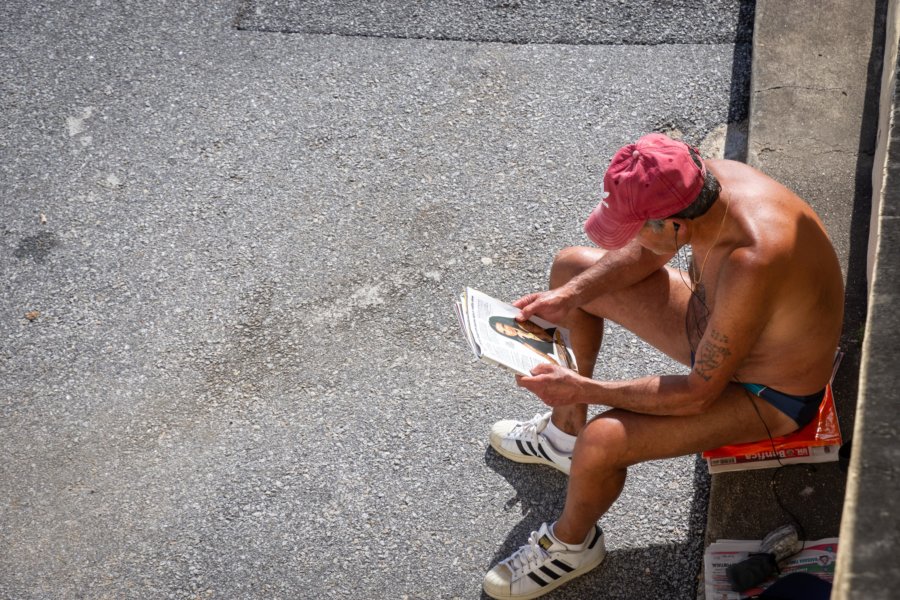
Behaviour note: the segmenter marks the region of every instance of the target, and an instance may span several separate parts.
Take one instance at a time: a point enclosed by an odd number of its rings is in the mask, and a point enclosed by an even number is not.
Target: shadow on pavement
[[[697,578],[701,567],[709,493],[710,477],[704,460],[698,455],[695,461],[692,486],[693,490],[686,541],[610,551],[604,561],[598,568],[554,591],[552,598],[667,598],[671,600],[695,598]],[[504,507],[509,510],[519,505],[523,517],[498,547],[489,564],[484,565],[485,572],[507,557],[526,542],[530,533],[538,529],[543,522],[558,517],[564,508],[568,479],[565,475],[550,467],[516,463],[501,456],[488,446],[484,455],[486,465],[509,482],[517,494]],[[673,568],[662,570],[650,567],[679,564],[678,571],[684,574],[676,581],[670,580]],[[483,592],[481,598],[489,598]]]

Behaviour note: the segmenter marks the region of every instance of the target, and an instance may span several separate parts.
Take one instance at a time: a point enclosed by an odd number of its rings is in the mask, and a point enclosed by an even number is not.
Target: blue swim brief
[[[790,395],[761,384],[745,383],[738,383],[749,392],[759,397],[795,421],[801,429],[817,417],[819,406],[824,398],[826,390],[825,388],[818,392],[804,396]],[[692,350],[691,355],[691,366],[693,367],[695,355]]]
[[[802,428],[815,419],[818,413],[819,406],[824,398],[825,389],[810,395],[802,396],[789,395],[760,384],[740,383],[748,391],[766,401],[774,407],[791,418]]]

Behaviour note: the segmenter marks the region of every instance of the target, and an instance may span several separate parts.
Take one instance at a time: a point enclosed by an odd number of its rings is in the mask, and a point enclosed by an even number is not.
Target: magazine
[[[467,288],[456,304],[456,313],[464,335],[476,357],[489,363],[495,364],[521,375],[530,375],[533,368],[542,363],[556,364],[571,369],[577,369],[571,346],[569,330],[534,316],[526,322],[517,322],[515,316],[520,312],[516,307],[493,298],[471,288]]]
[[[789,435],[745,444],[731,445],[703,452],[701,456],[707,460],[708,469],[710,473],[777,467],[783,464],[832,462],[839,460],[839,450],[843,442],[837,417],[831,382],[827,386],[816,418],[799,430]],[[832,382],[844,353],[837,353],[831,378]]]
[[[708,547],[704,555],[705,600],[739,600],[756,596],[776,581],[775,575],[755,588],[740,593],[733,591],[727,577],[726,570],[730,565],[740,562],[754,552],[758,552],[761,544],[761,540],[719,540]],[[836,557],[838,549],[838,538],[826,538],[821,540],[804,542],[803,549],[798,553],[779,562],[780,573],[776,577],[780,577],[795,572],[802,571],[819,577],[829,582],[833,582]]]

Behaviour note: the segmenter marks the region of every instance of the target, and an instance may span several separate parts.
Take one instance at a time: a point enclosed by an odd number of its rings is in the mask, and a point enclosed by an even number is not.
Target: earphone
[[[672,224],[676,233],[680,228],[680,224],[676,222]]]

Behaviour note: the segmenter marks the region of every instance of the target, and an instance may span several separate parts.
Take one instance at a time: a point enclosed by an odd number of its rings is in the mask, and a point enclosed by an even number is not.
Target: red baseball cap
[[[603,197],[584,224],[584,229],[589,238],[600,247],[610,250],[621,248],[634,238],[647,220],[668,218],[690,205],[702,189],[706,174],[706,168],[697,151],[683,142],[674,140],[662,134],[654,133],[642,137],[633,144],[622,147],[614,156],[605,174],[601,191]],[[690,154],[691,149],[696,153],[700,166]]]

